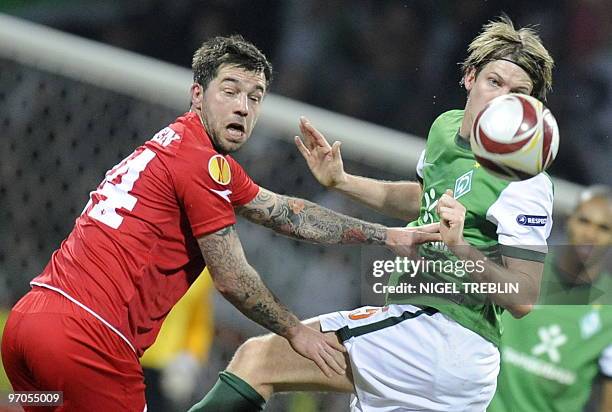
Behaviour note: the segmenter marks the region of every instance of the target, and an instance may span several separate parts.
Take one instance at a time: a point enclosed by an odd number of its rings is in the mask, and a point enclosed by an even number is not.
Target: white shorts
[[[432,309],[423,309],[410,305],[391,305],[384,307],[364,307],[351,311],[336,312],[318,316],[323,332],[336,331],[347,350],[350,358],[356,394],[351,403],[351,410],[366,412],[408,411],[473,412],[485,411],[495,392],[500,362],[499,352],[495,345],[446,316]]]

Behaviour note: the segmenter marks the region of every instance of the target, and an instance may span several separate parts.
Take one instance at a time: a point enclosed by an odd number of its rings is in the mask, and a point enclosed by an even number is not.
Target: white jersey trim
[[[425,154],[426,150],[425,149],[421,152],[416,168],[416,172],[417,176],[421,179],[423,179],[423,171],[425,164]]]
[[[101,322],[112,331],[117,334],[120,338],[124,340],[134,353],[137,353],[135,349],[129,340],[118,330],[98,314],[90,308],[80,302],[71,296],[67,293],[60,289],[46,284],[32,281],[30,284],[32,286],[37,286],[49,289],[54,291],[62,295],[92,315]]]
[[[502,245],[520,247],[547,253],[547,240],[550,235],[552,227],[553,195],[553,186],[549,177],[542,173],[527,180],[510,183],[500,194],[498,198],[488,209],[486,215],[487,220],[497,225],[498,242]],[[526,219],[537,218],[538,223],[531,223]]]

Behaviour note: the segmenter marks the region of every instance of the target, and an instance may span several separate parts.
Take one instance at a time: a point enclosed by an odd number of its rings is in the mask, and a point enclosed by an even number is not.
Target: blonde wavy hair
[[[468,56],[461,64],[463,78],[472,69],[476,69],[476,76],[484,66],[490,62],[497,60],[504,60],[513,62],[523,69],[529,76],[533,84],[532,95],[542,100],[546,100],[546,95],[552,88],[552,70],[555,62],[543,45],[541,40],[534,28],[528,27],[516,29],[508,16],[502,15],[496,20],[491,21],[484,25],[481,32],[470,44],[468,48]]]

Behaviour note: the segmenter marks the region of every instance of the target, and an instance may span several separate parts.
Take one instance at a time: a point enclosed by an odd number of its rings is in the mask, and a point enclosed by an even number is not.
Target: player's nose
[[[247,95],[245,94],[241,94],[236,100],[235,108],[234,109],[234,113],[238,114],[243,117],[246,117],[249,113],[249,100]]]
[[[590,223],[584,223],[579,233],[579,238],[581,243],[586,244],[594,244],[597,242],[598,236],[597,230],[594,225]]]

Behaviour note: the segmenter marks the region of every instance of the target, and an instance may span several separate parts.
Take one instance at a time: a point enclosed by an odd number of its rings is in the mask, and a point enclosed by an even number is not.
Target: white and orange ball
[[[472,150],[477,160],[486,170],[495,175],[511,181],[528,179],[546,170],[552,163],[557,154],[559,145],[559,130],[556,120],[550,111],[536,98],[522,94],[507,94],[491,100],[476,117],[472,126],[470,141]]]

